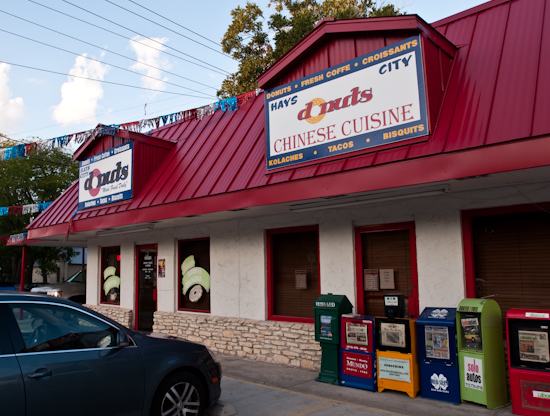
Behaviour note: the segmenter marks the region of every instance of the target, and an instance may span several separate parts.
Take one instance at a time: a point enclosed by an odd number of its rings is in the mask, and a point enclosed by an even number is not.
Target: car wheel
[[[197,377],[192,374],[186,373],[175,373],[166,378],[159,387],[153,401],[151,416],[203,415],[206,405],[206,396],[204,388],[202,384]]]

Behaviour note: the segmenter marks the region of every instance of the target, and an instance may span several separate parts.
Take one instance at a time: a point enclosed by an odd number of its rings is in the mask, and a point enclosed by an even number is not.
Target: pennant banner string
[[[212,115],[219,110],[223,112],[230,111],[236,111],[253,98],[257,97],[263,90],[258,89],[235,97],[222,100],[199,108],[177,112],[153,118],[116,125],[100,126],[90,130],[58,137],[40,142],[27,143],[5,148],[0,148],[0,161],[26,157],[33,153],[38,151],[43,148],[63,148],[72,142],[80,145],[90,137],[94,135],[101,137],[105,135],[115,135],[120,130],[124,130],[139,133],[149,130],[146,134],[149,134],[151,130],[160,128],[169,124],[199,120],[206,116]]]

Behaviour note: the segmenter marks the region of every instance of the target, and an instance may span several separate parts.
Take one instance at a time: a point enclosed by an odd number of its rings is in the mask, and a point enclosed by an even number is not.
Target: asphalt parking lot
[[[419,395],[414,400],[404,393],[386,390],[380,393],[316,382],[317,372],[258,362],[218,354],[217,357],[222,364],[223,371],[221,405],[212,410],[211,414],[219,416],[297,416],[370,415],[374,416],[401,415],[423,416],[428,415],[463,416],[480,415],[503,416],[512,415],[511,406],[491,410],[478,404],[468,403],[458,405],[432,400],[424,399]]]

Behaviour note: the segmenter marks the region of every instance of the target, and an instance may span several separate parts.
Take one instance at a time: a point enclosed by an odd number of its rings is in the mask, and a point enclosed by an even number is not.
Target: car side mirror
[[[117,341],[117,347],[120,348],[124,348],[130,345],[130,341],[128,336],[124,331],[120,331],[118,332]]]

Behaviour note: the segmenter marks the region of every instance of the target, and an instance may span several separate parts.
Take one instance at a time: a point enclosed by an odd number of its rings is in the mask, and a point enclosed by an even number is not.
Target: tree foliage
[[[4,207],[43,203],[53,201],[78,177],[78,166],[72,159],[70,155],[58,149],[43,149],[23,158],[0,161],[0,206]],[[55,260],[67,260],[74,254],[73,250],[61,249],[49,247],[28,247],[27,256],[27,265],[32,265],[36,261],[45,273],[56,270]],[[21,251],[20,247],[0,245],[0,280],[18,281],[19,277]],[[31,214],[11,215],[0,216],[0,235],[9,235],[23,233],[32,219]],[[14,142],[1,135],[0,140],[0,148],[13,146]],[[28,274],[33,270],[27,270]]]
[[[264,18],[262,10],[254,3],[247,2],[245,7],[238,7],[231,12],[232,22],[228,28],[222,40],[223,51],[229,54],[240,63],[237,72],[228,76],[223,82],[218,94],[219,98],[228,98],[242,94],[257,88],[257,78],[276,61],[307,35],[314,27],[316,23],[325,18],[332,17],[339,19],[391,16],[400,14],[399,8],[392,4],[378,4],[376,0],[270,0],[269,7],[274,6],[275,12],[270,17],[267,23],[269,31],[275,34],[271,40],[264,28]]]

